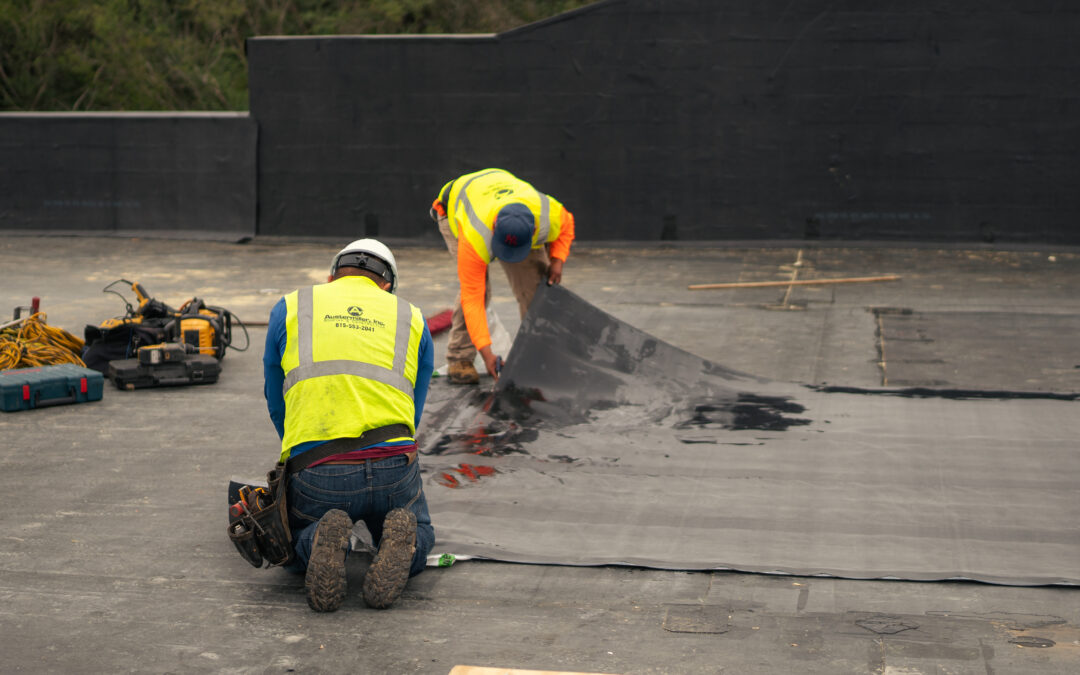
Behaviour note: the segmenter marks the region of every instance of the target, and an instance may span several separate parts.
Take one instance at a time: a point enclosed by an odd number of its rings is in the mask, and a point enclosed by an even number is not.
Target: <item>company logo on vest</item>
[[[384,329],[387,327],[384,321],[363,316],[364,310],[358,306],[353,305],[346,308],[345,313],[337,314],[327,314],[323,317],[324,322],[332,322],[335,328],[346,328],[373,332],[377,329]]]

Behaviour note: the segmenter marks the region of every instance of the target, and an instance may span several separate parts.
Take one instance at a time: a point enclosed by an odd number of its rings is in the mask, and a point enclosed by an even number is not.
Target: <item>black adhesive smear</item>
[[[1035,648],[1048,648],[1053,647],[1057,644],[1053,640],[1034,636],[1022,636],[1009,640],[1010,644],[1015,644],[1022,647]]]
[[[486,457],[498,457],[514,454],[529,455],[524,445],[538,439],[538,432],[534,429],[525,427],[512,423],[508,424],[502,423],[498,420],[488,420],[472,429],[455,433],[444,433],[435,444],[426,454],[437,455],[471,454]]]
[[[692,417],[686,421],[675,425],[675,428],[689,428],[698,427],[734,430],[754,430],[783,431],[792,426],[810,425],[811,420],[803,418],[789,417],[786,413],[801,413],[805,411],[805,407],[785,397],[769,397],[746,393],[740,393],[734,401],[728,402],[719,401],[695,406]],[[679,440],[684,443],[691,442],[709,442],[704,440]]]
[[[869,389],[839,386],[809,386],[810,389],[824,393],[836,393],[866,395],[894,396],[908,398],[938,398],[958,400],[991,399],[1004,400],[1021,399],[1059,400],[1071,401],[1080,399],[1080,393],[1062,393],[995,390],[939,389],[920,387],[897,389]]]

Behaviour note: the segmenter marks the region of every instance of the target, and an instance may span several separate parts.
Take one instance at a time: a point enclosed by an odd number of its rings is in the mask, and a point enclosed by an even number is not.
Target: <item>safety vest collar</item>
[[[405,375],[411,330],[412,310],[409,303],[396,298],[396,323],[393,364],[390,369],[373,364],[350,360],[328,360],[315,362],[313,352],[314,303],[314,288],[309,286],[297,290],[297,347],[298,365],[286,374],[283,389],[283,394],[300,382],[311,378],[336,375],[353,375],[385,384],[405,393],[412,400],[414,396],[414,387]],[[358,277],[371,282],[366,277]]]
[[[489,224],[479,217],[467,193],[468,188],[474,180],[502,170],[494,169],[473,175],[458,191],[454,209],[455,214],[459,208],[465,211],[471,229],[478,235],[478,239],[483,245],[483,250],[477,251],[485,262],[490,262],[494,257],[492,250],[493,229]],[[547,241],[550,233],[550,201],[547,195],[533,188],[536,193],[540,207],[540,215],[533,233],[532,247],[536,248]],[[451,220],[451,228],[457,227],[455,223]]]

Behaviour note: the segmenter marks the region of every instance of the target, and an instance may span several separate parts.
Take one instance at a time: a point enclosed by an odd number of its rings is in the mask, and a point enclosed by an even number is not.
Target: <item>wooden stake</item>
[[[602,673],[590,673],[575,671],[549,671],[525,670],[513,668],[487,667],[477,666],[455,665],[448,675],[605,675]]]
[[[861,283],[895,281],[901,278],[897,275],[886,275],[882,276],[827,279],[788,281],[744,282],[688,285],[688,289],[693,290],[742,288],[815,285],[851,283]]]

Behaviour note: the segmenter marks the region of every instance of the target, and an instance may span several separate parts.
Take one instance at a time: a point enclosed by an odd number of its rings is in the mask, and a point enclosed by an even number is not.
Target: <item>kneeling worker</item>
[[[371,607],[386,608],[401,594],[409,577],[422,572],[435,539],[421,480],[414,434],[420,419],[433,367],[433,342],[419,308],[394,295],[398,280],[396,261],[388,247],[373,239],[361,239],[346,246],[333,259],[329,283],[302,288],[283,297],[271,310],[263,362],[268,411],[282,441],[281,462],[306,465],[288,478],[287,503],[295,556],[285,568],[304,573],[308,604],[316,611],[335,611],[347,594],[345,564],[353,522],[363,519],[378,549],[363,582],[363,597]]]
[[[497,378],[497,356],[493,351],[485,309],[490,300],[488,266],[495,258],[500,261],[519,306],[520,315],[523,319],[539,284],[545,280],[549,285],[561,283],[563,265],[568,256],[574,236],[574,217],[561,203],[503,169],[486,169],[451,180],[441,190],[430,211],[450,252],[456,259],[460,293],[454,308],[447,350],[450,381],[457,384],[478,383],[479,376],[473,364],[478,350],[489,373]]]

